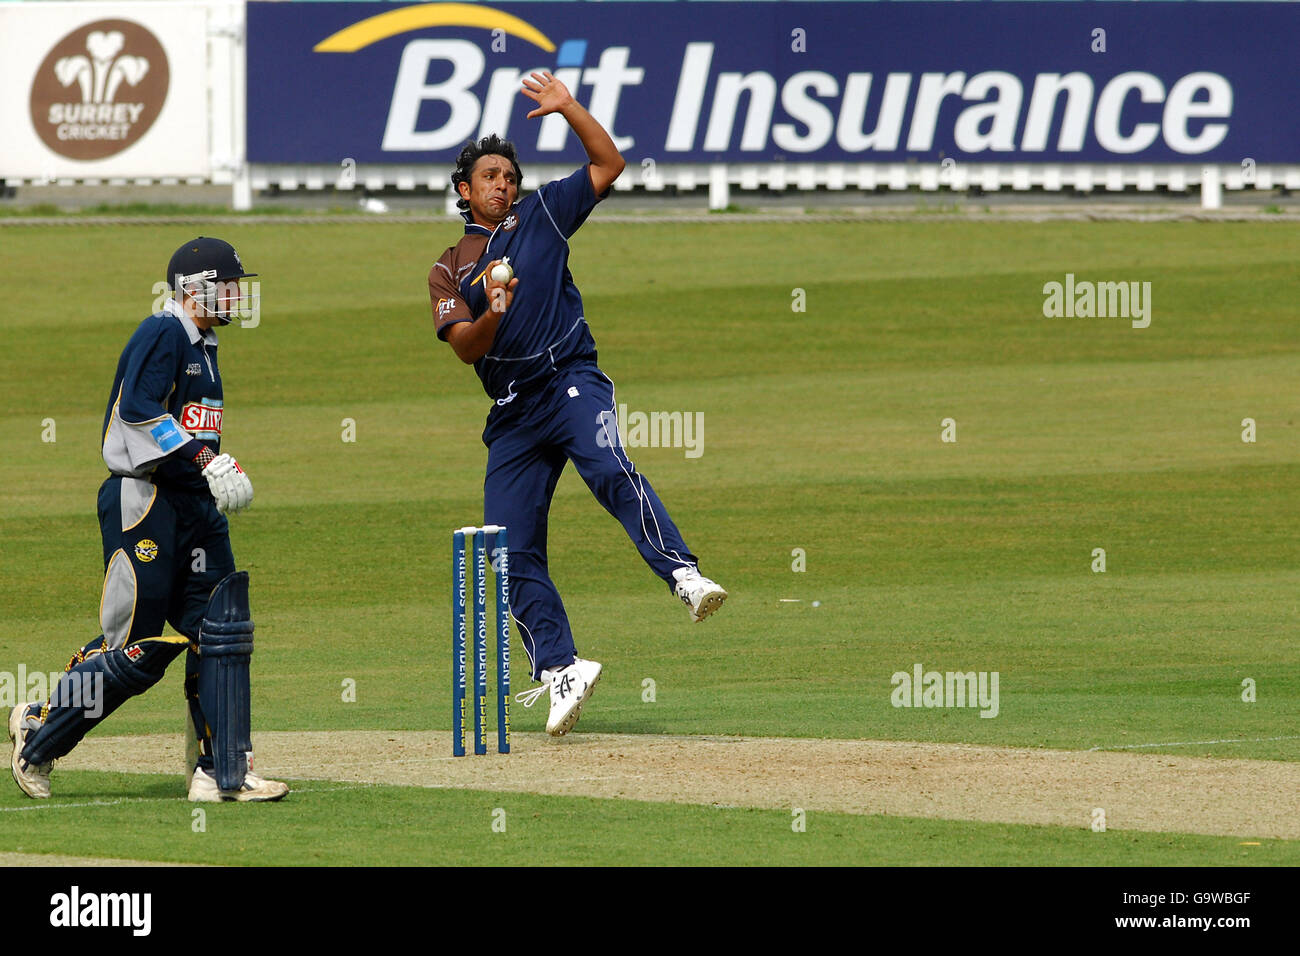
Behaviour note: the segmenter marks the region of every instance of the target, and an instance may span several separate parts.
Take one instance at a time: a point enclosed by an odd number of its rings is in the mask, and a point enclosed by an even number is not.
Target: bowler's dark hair
[[[459,196],[459,182],[469,183],[473,169],[478,159],[486,155],[499,155],[509,159],[514,168],[517,185],[521,187],[523,179],[513,143],[500,137],[494,133],[476,142],[471,141],[463,147],[457,159],[456,167],[451,176],[451,182],[458,195],[457,207],[462,210],[469,210],[469,202]]]

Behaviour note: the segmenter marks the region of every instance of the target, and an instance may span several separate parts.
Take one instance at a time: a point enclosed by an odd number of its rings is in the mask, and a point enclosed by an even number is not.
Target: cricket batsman
[[[183,244],[170,258],[165,277],[172,296],[135,330],[119,359],[104,418],[101,454],[110,474],[99,489],[98,504],[105,572],[100,610],[102,633],[76,652],[47,702],[17,705],[8,715],[12,773],[20,789],[31,798],[49,798],[52,763],[70,752],[92,728],[128,700],[160,681],[170,661],[186,651],[185,684],[192,743],[188,796],[191,801],[266,801],[282,799],[289,787],[253,774],[250,724],[249,664],[254,640],[246,572],[236,572],[226,515],[245,509],[254,497],[251,482],[234,458],[221,451],[224,399],[215,328],[256,305],[242,295],[241,280],[249,277],[232,245],[219,239],[199,237]],[[182,636],[163,635],[166,622]]]
[[[602,673],[600,663],[579,658],[561,598],[547,571],[547,525],[552,496],[567,461],[571,460],[599,502],[620,522],[648,565],[686,605],[693,621],[701,622],[721,606],[728,593],[698,571],[698,563],[653,489],[625,454],[618,432],[614,384],[601,370],[581,297],[568,268],[568,241],[608,191],[626,164],[607,132],[552,74],[544,71],[523,79],[522,93],[537,103],[527,119],[558,113],[566,119],[590,160],[567,177],[546,184],[520,202],[518,196],[522,175],[513,144],[494,135],[463,147],[451,178],[466,223],[462,240],[445,251],[429,272],[428,285],[437,336],[475,369],[492,403],[482,438],[488,450],[484,491],[484,522],[509,528],[512,610],[538,687],[518,696],[529,707],[549,688],[547,732],[558,737],[573,728]]]

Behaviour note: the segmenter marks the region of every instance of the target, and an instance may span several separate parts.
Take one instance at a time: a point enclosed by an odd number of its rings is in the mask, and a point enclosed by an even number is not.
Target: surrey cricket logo
[[[32,82],[30,97],[31,120],[38,135],[53,152],[73,160],[99,160],[123,151],[141,138],[156,121],[166,98],[170,74],[166,54],[156,37],[142,26],[130,21],[113,19],[88,23],[61,39],[47,55]]]

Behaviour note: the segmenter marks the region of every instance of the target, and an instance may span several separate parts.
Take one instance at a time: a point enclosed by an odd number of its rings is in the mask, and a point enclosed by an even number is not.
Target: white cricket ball
[[[510,282],[514,275],[513,270],[507,258],[497,265],[491,270],[490,277],[492,281],[497,283],[506,284]]]

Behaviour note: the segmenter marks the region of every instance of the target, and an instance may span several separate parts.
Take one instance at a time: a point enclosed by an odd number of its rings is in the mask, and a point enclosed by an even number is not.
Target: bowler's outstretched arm
[[[609,188],[625,168],[625,161],[607,132],[584,107],[573,98],[564,84],[548,72],[544,71],[523,79],[524,87],[521,91],[539,104],[526,118],[538,117],[554,112],[562,114],[584,147],[590,161],[589,172],[595,194],[599,197]]]

